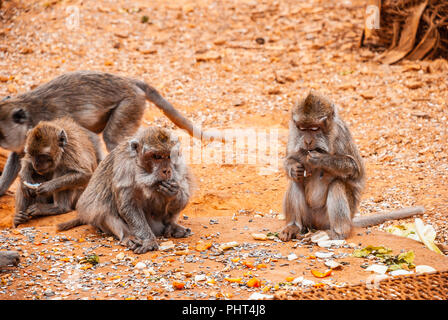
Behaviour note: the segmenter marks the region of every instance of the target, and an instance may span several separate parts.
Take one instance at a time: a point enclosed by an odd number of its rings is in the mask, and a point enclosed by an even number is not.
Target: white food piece
[[[316,252],[314,255],[318,258],[322,258],[324,259],[332,257],[335,254],[332,252]]]
[[[437,271],[437,270],[430,266],[426,265],[419,265],[415,267],[415,271],[418,273],[424,273],[433,272]]]
[[[406,270],[400,269],[399,270],[395,270],[390,272],[390,275],[394,276],[398,276],[411,274],[411,272]]]
[[[314,243],[318,243],[316,242],[330,240],[330,239],[328,235],[325,231],[318,231],[311,236],[311,241]]]
[[[340,246],[345,244],[347,242],[344,240],[322,240],[317,242],[318,246],[326,248],[333,246]]]
[[[135,268],[141,270],[146,268],[147,267],[145,263],[142,262],[138,262],[135,266]]]
[[[268,295],[255,292],[256,293],[254,293],[247,299],[250,300],[260,300],[269,299],[273,299],[273,295]]]
[[[315,282],[311,280],[305,279],[303,279],[302,282],[301,282],[303,286],[310,286],[315,284]]]
[[[387,272],[388,268],[388,266],[379,264],[372,264],[374,265],[370,265],[367,269],[366,267],[365,271],[369,271],[374,272],[378,274],[385,274]]]
[[[297,259],[298,257],[296,254],[292,253],[287,256],[288,260],[288,261],[292,261]]]
[[[267,240],[268,238],[266,234],[251,233],[253,234],[251,234],[253,238],[253,239],[258,240]]]
[[[231,249],[232,248],[238,246],[238,242],[234,241],[232,242],[224,243],[219,246],[219,249],[224,251],[225,250]]]
[[[295,284],[302,283],[304,279],[304,277],[300,276],[302,277],[299,277],[295,278],[292,282],[292,284]]]
[[[206,279],[206,275],[204,274],[199,274],[201,275],[196,275],[194,279],[196,282],[205,281]]]
[[[160,245],[159,250],[162,251],[166,251],[174,248],[175,246],[174,242],[172,241],[165,241],[167,242],[162,242]]]
[[[324,262],[325,266],[329,267],[331,269],[335,269],[342,268],[342,264],[339,263],[333,260],[328,260]]]
[[[36,189],[42,184],[40,183],[35,183],[35,184],[27,182],[28,181],[24,181],[23,184],[27,187],[31,189]]]

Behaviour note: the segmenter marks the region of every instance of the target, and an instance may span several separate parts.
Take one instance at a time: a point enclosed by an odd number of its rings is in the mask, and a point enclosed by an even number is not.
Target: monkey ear
[[[134,139],[129,142],[129,143],[131,151],[133,154],[137,154],[137,151],[139,146],[139,142],[136,140]]]
[[[21,108],[14,110],[12,114],[12,118],[15,123],[19,124],[23,124],[25,123],[27,119],[27,115],[25,110]]]
[[[59,132],[58,137],[58,143],[59,147],[64,147],[67,143],[67,139],[68,141],[66,133],[64,129],[63,129]]]

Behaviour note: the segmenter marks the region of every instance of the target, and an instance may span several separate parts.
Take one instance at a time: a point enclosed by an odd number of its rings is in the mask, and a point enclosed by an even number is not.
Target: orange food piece
[[[177,290],[182,290],[184,288],[185,284],[185,283],[178,281],[173,281],[172,284],[173,288]]]
[[[209,249],[212,245],[212,243],[206,243],[202,241],[199,241],[196,246],[196,250],[199,251],[204,251]]]
[[[239,261],[241,259],[238,257],[234,258],[232,258],[231,261],[235,263]]]
[[[171,257],[166,258],[166,261],[169,262],[174,262],[175,260],[175,258]]]
[[[316,256],[312,255],[310,255],[305,258],[309,259],[316,259]]]
[[[254,268],[254,266],[252,262],[248,261],[243,261],[242,264],[247,267],[250,268]]]
[[[242,279],[240,278],[225,278],[226,281],[233,283],[241,283]]]
[[[318,278],[323,278],[327,277],[331,275],[332,271],[333,270],[329,269],[327,270],[323,273],[319,271],[315,270],[311,270],[312,275]]]
[[[314,284],[313,287],[320,288],[324,287],[326,285],[323,283],[316,283],[318,284]]]
[[[291,277],[286,277],[286,281],[288,282],[292,282],[295,278],[290,276]]]
[[[248,280],[246,284],[247,286],[252,288],[253,287],[257,288],[261,286],[261,281],[257,278],[250,278],[252,279]]]
[[[70,258],[66,257],[62,258],[60,258],[60,261],[69,262],[70,260]]]
[[[258,269],[266,268],[269,267],[265,264],[259,264],[255,267]]]

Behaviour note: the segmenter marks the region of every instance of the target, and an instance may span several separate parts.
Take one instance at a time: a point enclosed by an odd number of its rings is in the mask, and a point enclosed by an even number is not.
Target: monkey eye
[[[162,159],[162,158],[163,157],[158,154],[153,154],[153,159],[159,160]]]
[[[310,130],[312,131],[316,131],[320,129],[319,127],[300,127],[298,128],[302,131],[306,131]]]

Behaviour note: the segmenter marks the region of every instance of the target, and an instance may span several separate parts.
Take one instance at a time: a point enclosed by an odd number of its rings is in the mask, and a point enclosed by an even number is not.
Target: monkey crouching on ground
[[[15,214],[13,223],[15,227],[27,221],[33,217],[61,214],[74,210],[76,203],[97,166],[97,161],[95,145],[95,136],[69,118],[63,118],[48,122],[44,120],[26,134],[25,155],[22,160],[20,175],[20,185],[16,191]]]
[[[350,236],[353,227],[365,227],[379,224],[389,220],[405,218],[425,212],[422,207],[411,207],[388,213],[371,215],[363,217],[353,217],[357,211],[365,179],[365,171],[362,159],[346,124],[339,116],[334,104],[325,97],[311,90],[310,93],[293,108],[290,121],[286,157],[284,164],[289,183],[283,202],[283,208],[287,224],[278,235],[283,242],[298,237],[309,229],[326,230],[332,239],[344,239]]]
[[[79,199],[76,209],[78,214],[77,218],[58,225],[58,231],[67,230],[80,225],[89,224],[96,227],[105,233],[114,235],[127,247],[139,254],[158,249],[157,236],[172,237],[178,238],[190,236],[191,230],[183,227],[176,223],[178,216],[188,203],[192,190],[192,176],[180,152],[180,141],[166,129],[154,127],[140,129],[131,140],[120,144],[101,162],[84,192]]]
[[[0,101],[0,147],[11,151],[0,178],[0,196],[6,192],[17,176],[20,169],[20,159],[23,155],[26,132],[35,126],[41,121],[49,121],[67,116],[73,118],[78,124],[92,132],[97,134],[101,133],[108,152],[126,138],[136,133],[140,125],[146,106],[146,100],[153,102],[175,125],[187,131],[190,135],[202,140],[222,139],[219,134],[210,134],[203,132],[184,116],[154,88],[143,81],[122,76],[96,71],[77,71],[64,74],[28,92],[12,97]],[[101,161],[103,157],[101,152],[97,156]]]

